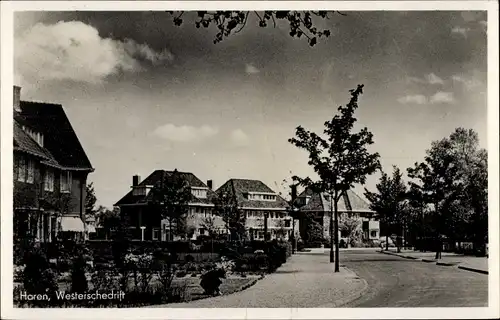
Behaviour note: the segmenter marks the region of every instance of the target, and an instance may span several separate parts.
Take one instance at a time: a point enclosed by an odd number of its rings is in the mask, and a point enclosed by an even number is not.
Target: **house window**
[[[264,239],[264,231],[258,231],[257,235],[257,239]]]
[[[17,176],[17,180],[21,182],[25,182],[26,180],[26,169],[27,171],[26,159],[25,157],[21,157],[18,159]]]
[[[26,182],[28,183],[32,183],[34,182],[35,168],[35,164],[33,160],[29,159],[27,162],[27,175]]]
[[[69,171],[62,171],[60,177],[60,191],[63,192],[69,193],[71,191],[72,173]]]
[[[207,190],[205,189],[196,189],[192,188],[191,191],[192,195],[198,198],[207,198]]]
[[[160,229],[158,228],[153,228],[152,231],[152,240],[159,240],[160,238]]]
[[[44,181],[44,190],[47,191],[53,192],[54,190],[54,173],[52,170],[48,169],[46,170]]]
[[[200,228],[199,230],[199,234],[201,235],[205,235],[205,229],[204,228]]]
[[[285,227],[287,228],[291,227],[291,220],[285,220]]]
[[[44,145],[44,137],[42,133],[38,132],[24,126],[21,128],[34,140],[41,146],[43,147]]]
[[[133,195],[136,196],[145,196],[146,194],[146,187],[135,187],[133,190]]]
[[[377,231],[371,231],[370,234],[371,239],[372,238],[376,238],[377,236]]]

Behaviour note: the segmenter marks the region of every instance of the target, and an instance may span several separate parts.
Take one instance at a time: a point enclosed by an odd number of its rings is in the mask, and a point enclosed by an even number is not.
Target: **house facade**
[[[186,223],[187,230],[186,235],[170,234],[170,227],[168,219],[162,219],[161,214],[153,203],[152,190],[166,176],[173,175],[175,171],[156,170],[142,182],[139,176],[133,176],[131,190],[114,205],[119,207],[121,214],[129,228],[131,237],[136,240],[155,241],[179,240],[185,238],[195,240],[202,236],[216,235],[229,236],[229,232],[223,219],[215,213],[214,198],[225,193],[235,198],[238,209],[245,215],[245,227],[248,239],[264,240],[264,220],[267,216],[267,224],[270,239],[282,238],[287,240],[291,235],[293,229],[292,220],[288,212],[288,203],[270,188],[260,181],[244,179],[230,179],[214,192],[212,180],[203,182],[193,174],[188,172],[176,172],[185,181],[191,192],[191,198],[187,206]],[[295,230],[298,235],[298,221]]]
[[[258,180],[242,179],[230,179],[216,191],[219,194],[227,194],[231,196],[235,199],[238,208],[245,216],[245,227],[248,239],[257,240],[265,240],[265,221],[267,218],[268,239],[289,239],[294,231],[297,236],[299,234],[298,220],[293,220],[290,214],[290,206],[282,197],[262,182]],[[291,224],[295,223],[295,227]]]
[[[57,104],[21,101],[21,87],[14,86],[13,106],[13,182],[14,236],[16,241],[31,236],[35,241],[50,242],[57,236],[84,239],[89,235],[85,222],[85,211],[86,183],[88,174],[94,171],[86,154],[61,105]]]
[[[362,233],[363,240],[378,240],[380,237],[380,226],[379,222],[376,218],[375,212],[370,209],[368,204],[351,189],[341,195],[337,204],[339,223],[347,217],[358,219],[359,223],[358,227]],[[329,195],[325,193],[316,193],[309,189],[305,189],[297,198],[296,203],[299,208],[301,214],[312,214],[314,220],[322,226],[323,234],[324,238],[330,238],[330,215],[333,210]],[[301,235],[305,239],[305,222],[301,224]],[[340,229],[339,234],[340,238],[345,238],[350,236]]]
[[[161,170],[155,170],[143,182],[139,176],[133,176],[131,190],[114,205],[119,207],[122,217],[124,217],[133,239],[138,240],[150,240],[157,241],[178,240],[183,238],[183,235],[171,233],[168,219],[162,219],[161,214],[154,205],[151,191],[165,178],[176,174],[184,181],[189,188],[191,193],[191,198],[188,203],[188,207],[186,217],[187,237],[194,240],[200,236],[209,234],[209,230],[222,234],[226,233],[225,225],[221,218],[214,215],[212,199],[215,195],[212,189],[212,181],[203,182],[197,177],[193,173]]]

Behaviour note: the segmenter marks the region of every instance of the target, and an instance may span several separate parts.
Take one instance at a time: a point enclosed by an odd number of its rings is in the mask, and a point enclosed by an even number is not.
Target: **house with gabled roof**
[[[361,228],[364,240],[378,240],[380,236],[380,226],[379,222],[376,218],[376,213],[370,208],[368,203],[352,190],[349,190],[342,193],[337,204],[338,213],[340,222],[345,217],[357,218],[360,222],[359,227]],[[296,203],[302,215],[309,213],[312,214],[314,220],[318,222],[323,227],[323,234],[326,239],[330,236],[330,215],[332,211],[332,203],[328,193],[318,193],[307,187],[297,198]],[[305,222],[301,222],[301,234],[303,238],[306,238],[304,234]],[[343,238],[349,236],[340,230],[340,237]]]
[[[27,237],[33,237],[35,241],[50,242],[58,235],[84,239],[89,231],[85,223],[85,211],[86,183],[88,174],[94,171],[90,162],[61,104],[21,101],[21,88],[14,85],[13,104],[13,137],[14,231],[15,241]]]
[[[281,237],[288,240],[291,236],[294,228],[292,224],[294,222],[289,212],[290,206],[287,201],[261,181],[248,179],[230,179],[219,188],[215,193],[222,194],[228,194],[234,198],[238,208],[242,211],[246,218],[245,227],[249,239],[264,240],[265,219],[267,219],[267,223],[269,239],[275,239]],[[298,235],[298,227],[297,223],[295,229]]]
[[[226,233],[226,229],[224,223],[221,218],[214,215],[213,210],[214,206],[212,200],[215,194],[212,188],[212,181],[203,182],[191,172],[187,172],[160,170],[154,170],[147,178],[142,181],[139,175],[133,176],[132,181],[131,190],[114,205],[120,207],[121,216],[125,217],[133,239],[138,240],[147,240],[158,241],[177,240],[181,238],[181,235],[170,234],[169,223],[167,219],[162,219],[161,215],[154,207],[152,195],[152,189],[160,183],[166,177],[178,174],[179,178],[184,181],[191,191],[191,198],[188,204],[188,210],[186,220],[187,226],[192,229],[187,236],[191,239],[195,239],[203,235],[208,235],[208,231],[204,222],[210,220],[216,233]]]

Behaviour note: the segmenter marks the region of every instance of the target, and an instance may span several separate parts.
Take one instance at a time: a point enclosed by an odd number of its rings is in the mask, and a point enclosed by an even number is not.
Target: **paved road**
[[[367,250],[363,251],[358,250],[341,252],[341,263],[345,265],[367,281],[370,289],[359,299],[343,307],[484,307],[488,305],[488,276],[472,272],[444,266],[438,266],[434,264],[397,257]]]

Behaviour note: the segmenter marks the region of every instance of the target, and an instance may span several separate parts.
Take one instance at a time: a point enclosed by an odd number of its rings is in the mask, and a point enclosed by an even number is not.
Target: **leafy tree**
[[[162,177],[159,182],[155,185],[151,191],[152,197],[152,204],[161,215],[161,218],[167,220],[170,233],[170,239],[171,241],[174,234],[185,234],[185,221],[188,211],[188,204],[192,197],[190,187],[187,182],[177,170],[175,170],[171,173],[164,172]]]
[[[93,183],[91,183],[86,185],[85,209],[85,218],[94,218],[95,220],[95,216],[97,211],[95,207],[97,200],[96,195],[95,197],[95,192]]]
[[[453,148],[453,143],[449,138],[444,139],[432,142],[431,147],[426,153],[425,161],[420,163],[415,163],[414,167],[407,169],[409,177],[416,182],[409,182],[414,190],[418,190],[421,194],[425,203],[429,204],[432,209],[431,223],[436,245],[436,259],[441,258],[442,244],[442,238],[447,228],[447,222],[449,223],[452,212],[450,209],[454,202],[461,198],[461,193],[465,185],[465,181],[460,176],[461,169],[457,164],[458,157],[452,152]]]
[[[315,133],[307,130],[300,126],[296,128],[295,137],[288,140],[299,149],[303,149],[309,153],[309,159],[308,163],[314,170],[319,177],[319,181],[313,181],[310,177],[302,178],[294,176],[293,180],[304,186],[309,187],[316,192],[326,192],[329,196],[333,209],[330,213],[330,262],[335,261],[335,272],[339,272],[338,201],[341,195],[357,183],[364,184],[366,180],[366,176],[375,172],[380,166],[378,153],[370,153],[366,148],[373,143],[373,135],[366,127],[357,132],[352,132],[356,119],[353,114],[358,107],[358,99],[363,91],[363,85],[358,85],[356,89],[350,90],[351,98],[348,104],[338,108],[339,114],[335,115],[331,120],[324,123],[326,139]],[[336,260],[333,251],[334,241],[335,246]],[[332,222],[334,216],[335,226]]]
[[[304,239],[306,243],[321,242],[324,240],[323,231],[321,224],[313,219],[313,215],[310,213],[308,213],[303,216],[306,217],[302,220],[305,225],[304,226]]]
[[[111,231],[119,229],[121,219],[120,214],[120,207],[115,207],[111,210],[102,206],[100,206],[97,211],[96,216],[97,221],[98,225],[104,229],[106,239],[111,236]]]
[[[245,235],[245,225],[246,217],[244,211],[239,208],[235,195],[234,191],[220,191],[212,200],[214,204],[214,214],[220,216],[224,222],[227,230],[229,230],[231,235],[231,239],[240,241],[244,239]]]
[[[205,229],[206,229],[210,237],[213,238],[217,236],[217,230],[216,221],[214,216],[209,215],[209,216],[203,218],[200,225]]]
[[[454,158],[454,164],[457,169],[457,179],[460,185],[464,186],[460,193],[459,199],[455,200],[447,209],[449,210],[447,226],[449,230],[447,235],[455,241],[454,237],[459,236],[473,240],[474,246],[483,245],[487,238],[487,213],[488,209],[487,200],[487,186],[488,182],[487,173],[487,150],[479,148],[479,139],[477,133],[473,130],[467,130],[463,128],[458,128],[449,136],[450,147],[449,151]]]
[[[361,240],[362,234],[361,227],[360,229],[361,221],[355,217],[346,216],[341,218],[340,222],[339,229],[346,234],[347,234],[348,242],[349,244],[354,245],[357,241]]]
[[[283,219],[279,219],[278,221],[277,219],[276,225],[277,229],[276,230],[276,235],[279,240],[284,240],[287,234],[287,231],[285,222]]]
[[[377,192],[370,192],[365,187],[365,196],[370,202],[370,208],[375,211],[379,215],[381,222],[388,226],[392,226],[391,230],[395,231],[398,236],[397,247],[399,253],[401,244],[399,240],[402,235],[403,226],[407,219],[408,208],[407,199],[407,187],[402,178],[402,174],[399,168],[393,165],[392,179],[387,173],[383,172],[379,182],[376,186]],[[388,250],[388,240],[389,234],[387,231],[386,236],[386,250]]]
[[[427,235],[431,234],[428,221],[429,206],[425,203],[423,195],[419,188],[416,188],[415,185],[411,185],[407,194],[408,202],[408,216],[410,233],[411,233],[415,242],[417,235],[420,240],[418,244],[421,251],[425,251],[426,247],[425,245],[426,241]]]
[[[240,32],[244,29],[251,14],[255,15],[259,27],[265,28],[271,25],[275,28],[281,22],[287,24],[290,30],[289,35],[293,38],[306,39],[311,47],[315,45],[320,38],[328,38],[331,34],[330,29],[320,30],[314,22],[314,19],[327,19],[336,14],[345,16],[345,14],[335,11],[266,11],[262,12],[252,11],[201,11],[193,12],[179,11],[181,12],[168,11],[173,17],[173,24],[180,27],[183,23],[185,18],[189,20],[193,20],[196,27],[208,28],[212,26],[216,27],[218,31],[215,36],[214,43],[215,44],[230,36]]]

